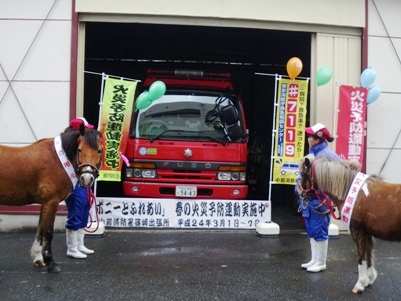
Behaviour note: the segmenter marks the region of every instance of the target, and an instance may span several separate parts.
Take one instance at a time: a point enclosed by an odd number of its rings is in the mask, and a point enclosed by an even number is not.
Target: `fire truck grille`
[[[208,181],[212,181],[216,178],[214,173],[210,173],[204,174],[206,173],[201,173],[201,171],[188,170],[189,171],[181,170],[173,170],[172,173],[159,172],[159,178],[162,179],[167,179],[188,180],[195,180]]]

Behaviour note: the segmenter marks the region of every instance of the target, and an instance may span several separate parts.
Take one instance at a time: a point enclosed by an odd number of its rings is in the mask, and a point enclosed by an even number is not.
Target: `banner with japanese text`
[[[107,198],[97,197],[98,202],[97,207],[99,220],[103,222],[106,227],[118,227],[165,228],[197,229],[201,228],[206,229],[255,229],[258,223],[271,220],[270,202],[263,200],[219,200],[167,199],[137,198]]]
[[[367,88],[341,85],[339,89],[339,106],[336,145],[336,153],[343,159],[353,161],[357,161],[363,165],[365,153],[365,131],[366,127],[367,97],[368,92]]]
[[[137,82],[133,81],[111,78],[106,76],[105,80],[103,96],[101,106],[99,125],[105,125],[105,131],[102,138],[103,150],[103,156],[102,165],[100,171],[99,180],[104,181],[121,181],[121,170],[124,163],[119,153],[124,153],[126,146],[128,137],[135,93]]]
[[[275,136],[273,170],[273,176],[272,183],[277,184],[281,184],[294,185],[299,173],[299,160],[304,156],[305,140],[305,130],[307,106],[308,84],[309,80],[300,80],[280,79],[278,82],[276,110]]]

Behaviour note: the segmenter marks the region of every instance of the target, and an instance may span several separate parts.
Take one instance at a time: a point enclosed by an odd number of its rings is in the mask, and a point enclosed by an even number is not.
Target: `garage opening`
[[[248,176],[254,180],[250,184],[248,199],[268,199],[272,126],[275,80],[274,76],[261,76],[254,73],[278,74],[286,75],[286,63],[293,56],[299,57],[303,63],[303,70],[299,77],[309,77],[311,61],[311,33],[303,32],[237,28],[194,26],[161,25],[133,23],[107,23],[87,22],[86,26],[85,43],[85,71],[114,75],[144,81],[147,69],[184,69],[231,73],[231,79],[235,89],[242,95],[249,132],[249,143]],[[293,194],[293,185],[272,185],[272,220],[280,224],[281,229],[293,229],[301,226]],[[84,116],[92,123],[98,124],[98,107],[101,85],[101,76],[85,73],[84,88]],[[98,195],[110,197],[122,197],[121,183],[99,182]],[[137,92],[141,92],[140,84]]]

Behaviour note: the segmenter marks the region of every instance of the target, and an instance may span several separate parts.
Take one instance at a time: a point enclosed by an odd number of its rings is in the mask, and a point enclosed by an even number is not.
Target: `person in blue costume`
[[[84,188],[78,182],[73,190],[65,201],[68,211],[67,220],[65,225],[66,229],[67,256],[80,259],[87,258],[87,255],[95,253],[94,250],[88,249],[84,244],[85,229],[87,226],[90,207],[89,203],[90,193],[90,188]],[[88,123],[85,118],[79,117],[70,121],[70,125],[66,128],[65,132],[78,130],[83,123],[86,129],[92,129],[95,127]]]
[[[323,204],[315,195],[314,197],[302,198],[299,199],[299,211],[302,212],[302,217],[304,218],[307,234],[310,238],[311,254],[311,260],[308,262],[301,265],[302,268],[307,269],[308,272],[319,272],[326,269],[326,263],[328,247],[330,216],[329,208]],[[340,157],[335,152],[329,148],[328,143],[334,141],[334,139],[327,128],[322,123],[318,123],[305,129],[306,134],[309,147],[309,154],[312,154],[316,157],[324,157],[330,160],[339,161]],[[295,191],[297,191],[297,187],[299,184],[300,177],[296,184]]]

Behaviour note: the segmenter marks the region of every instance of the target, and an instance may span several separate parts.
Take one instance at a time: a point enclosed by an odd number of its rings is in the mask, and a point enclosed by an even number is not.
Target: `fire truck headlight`
[[[238,174],[240,173],[234,172],[231,176],[232,180],[236,180],[235,181],[239,180],[240,175]]]
[[[230,180],[231,178],[231,173],[229,172],[219,172],[217,176],[218,180]]]
[[[133,177],[134,171],[135,170],[131,168],[127,168],[126,171],[126,177]]]
[[[137,177],[141,177],[141,170],[139,169],[135,169],[133,175],[133,176],[139,178]]]
[[[154,170],[142,170],[142,177],[145,178],[155,178],[156,176],[156,171]]]
[[[246,172],[240,172],[240,179],[241,181],[245,181],[246,179]]]

